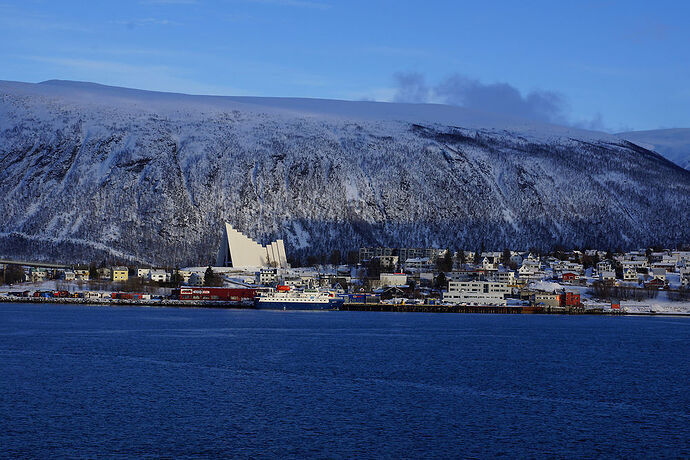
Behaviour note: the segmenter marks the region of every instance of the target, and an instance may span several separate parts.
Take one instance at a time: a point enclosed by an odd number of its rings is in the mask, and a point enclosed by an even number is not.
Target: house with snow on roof
[[[666,281],[666,276],[667,272],[665,268],[652,268],[651,272],[652,276],[653,279],[657,280]]]
[[[637,270],[636,270],[632,268],[629,268],[623,272],[623,277],[624,281],[633,281],[637,282],[639,277],[638,274]]]

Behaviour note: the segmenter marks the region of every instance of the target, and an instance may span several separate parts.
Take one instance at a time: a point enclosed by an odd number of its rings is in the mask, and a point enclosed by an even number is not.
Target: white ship
[[[342,297],[337,297],[333,291],[322,291],[315,289],[307,289],[303,291],[293,291],[287,286],[278,286],[277,290],[273,292],[262,293],[255,298],[255,308],[260,309],[287,310],[332,310],[337,309],[344,304],[344,300]]]

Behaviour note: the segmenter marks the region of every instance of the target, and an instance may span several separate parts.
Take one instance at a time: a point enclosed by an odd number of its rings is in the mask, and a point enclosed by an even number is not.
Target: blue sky
[[[468,2],[455,1],[211,0],[64,1],[0,0],[0,79],[34,82],[57,78],[156,90],[203,94],[317,97],[321,98],[426,101],[481,107],[565,123],[616,131],[690,126],[690,2],[612,1],[504,1]]]

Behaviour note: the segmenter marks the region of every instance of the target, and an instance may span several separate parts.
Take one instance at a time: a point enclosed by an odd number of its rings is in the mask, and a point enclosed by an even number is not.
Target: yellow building
[[[112,270],[112,280],[117,282],[121,282],[129,280],[128,279],[128,269],[129,268],[120,266],[121,267],[114,267]]]

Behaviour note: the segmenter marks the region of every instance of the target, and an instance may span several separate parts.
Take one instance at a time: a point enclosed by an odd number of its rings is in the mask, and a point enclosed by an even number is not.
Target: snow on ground
[[[542,281],[537,281],[529,284],[529,289],[536,290],[548,292],[553,292],[563,290],[564,286],[556,282]]]

